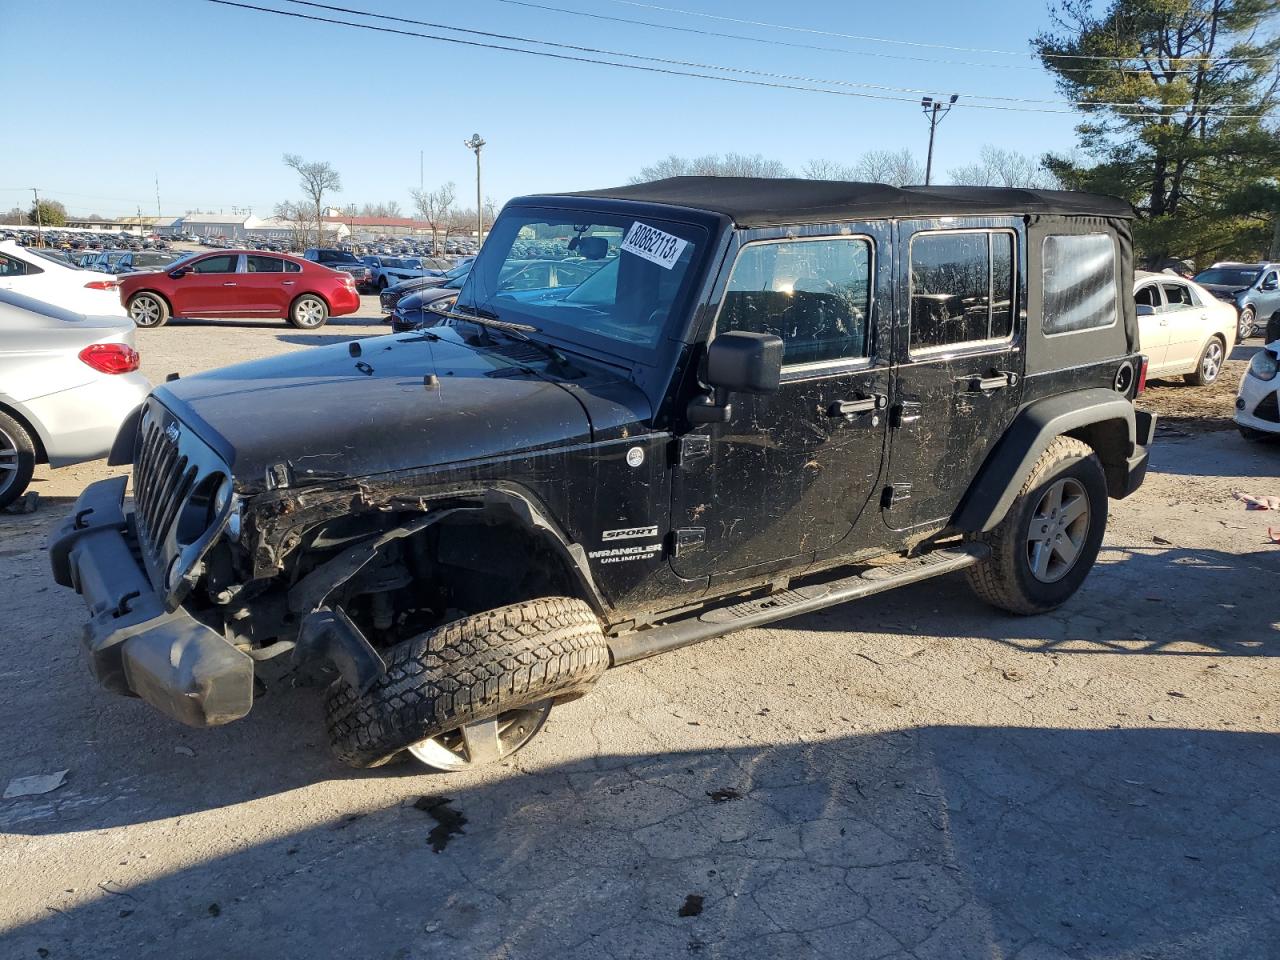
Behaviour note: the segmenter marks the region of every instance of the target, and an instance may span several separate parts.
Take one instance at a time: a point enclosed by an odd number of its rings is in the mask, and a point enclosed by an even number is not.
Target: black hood
[[[431,333],[400,334],[326,346],[224,368],[166,383],[154,395],[210,444],[231,466],[238,488],[248,493],[264,488],[267,467],[287,462],[295,485],[423,467],[456,464],[591,440],[593,417],[607,430],[648,417],[649,407],[635,387],[618,374],[598,372],[561,381],[547,369],[552,363],[533,347],[497,335],[483,344],[449,326]]]

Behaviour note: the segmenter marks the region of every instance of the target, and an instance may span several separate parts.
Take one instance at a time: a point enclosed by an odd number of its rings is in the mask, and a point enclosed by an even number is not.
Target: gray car
[[[0,509],[23,495],[38,462],[58,467],[108,456],[121,424],[143,404],[151,384],[138,372],[139,358],[135,347],[135,325],[126,317],[85,316],[11,291],[0,290],[0,457]]]
[[[1195,280],[1218,298],[1234,304],[1239,314],[1237,340],[1241,341],[1262,331],[1267,319],[1280,308],[1280,263],[1252,263],[1220,262],[1196,275]]]

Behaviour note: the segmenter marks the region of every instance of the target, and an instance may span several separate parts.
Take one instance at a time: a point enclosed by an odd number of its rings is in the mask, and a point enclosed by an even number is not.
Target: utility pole
[[[481,187],[481,149],[486,145],[486,141],[476,132],[470,139],[464,141],[464,145],[475,152],[476,158],[476,186],[477,208],[477,245],[482,244],[483,230],[483,211]]]
[[[158,181],[158,173],[155,176],[155,183],[157,211],[157,220],[163,219],[162,218],[159,186]]]
[[[932,161],[936,128],[949,112],[958,99],[958,95],[952,94],[945,105],[941,100],[926,96],[922,98],[921,105],[924,113],[929,120],[930,126],[925,183],[928,187],[931,183]]]
[[[137,220],[138,232],[140,239],[143,235],[143,227],[140,203],[137,207]]]
[[[38,239],[37,240],[37,246],[43,248],[42,218],[38,193],[38,188],[33,187],[32,190],[35,203],[35,211],[36,215]]]

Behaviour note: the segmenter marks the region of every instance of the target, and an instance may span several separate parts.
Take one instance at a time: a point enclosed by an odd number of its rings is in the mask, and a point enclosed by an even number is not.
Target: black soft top
[[[566,196],[605,198],[678,206],[728,215],[740,228],[798,223],[836,222],[855,219],[1037,214],[1131,219],[1135,214],[1130,204],[1117,198],[1072,191],[960,186],[898,187],[875,183],[797,179],[687,176],[599,190],[575,192]]]

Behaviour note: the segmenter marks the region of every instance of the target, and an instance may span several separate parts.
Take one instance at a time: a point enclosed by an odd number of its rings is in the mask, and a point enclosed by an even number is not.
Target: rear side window
[[[302,269],[301,265],[293,261],[285,260],[283,261],[283,272],[288,273],[299,273]]]
[[[868,323],[870,318],[872,246],[866,238],[833,239],[755,243],[743,248],[734,266],[716,324],[717,330],[775,334],[784,341],[784,365],[862,358],[868,356]]]
[[[1007,339],[1013,330],[1015,277],[1013,234],[1001,230],[918,234],[912,238],[910,249],[911,347],[913,351],[963,343]]]
[[[1190,288],[1182,284],[1166,282],[1162,284],[1165,296],[1170,309],[1183,309],[1197,306],[1195,299]]]
[[[15,258],[0,254],[0,276],[8,277],[25,275],[29,272],[34,273],[42,272],[36,269],[28,270],[28,264]]]
[[[1062,334],[1112,326],[1117,321],[1118,311],[1116,284],[1117,271],[1115,245],[1110,234],[1046,235],[1042,246],[1044,299],[1043,314],[1043,330],[1046,335]]]
[[[247,272],[254,273],[279,273],[284,272],[284,261],[275,257],[250,255],[246,257]]]

